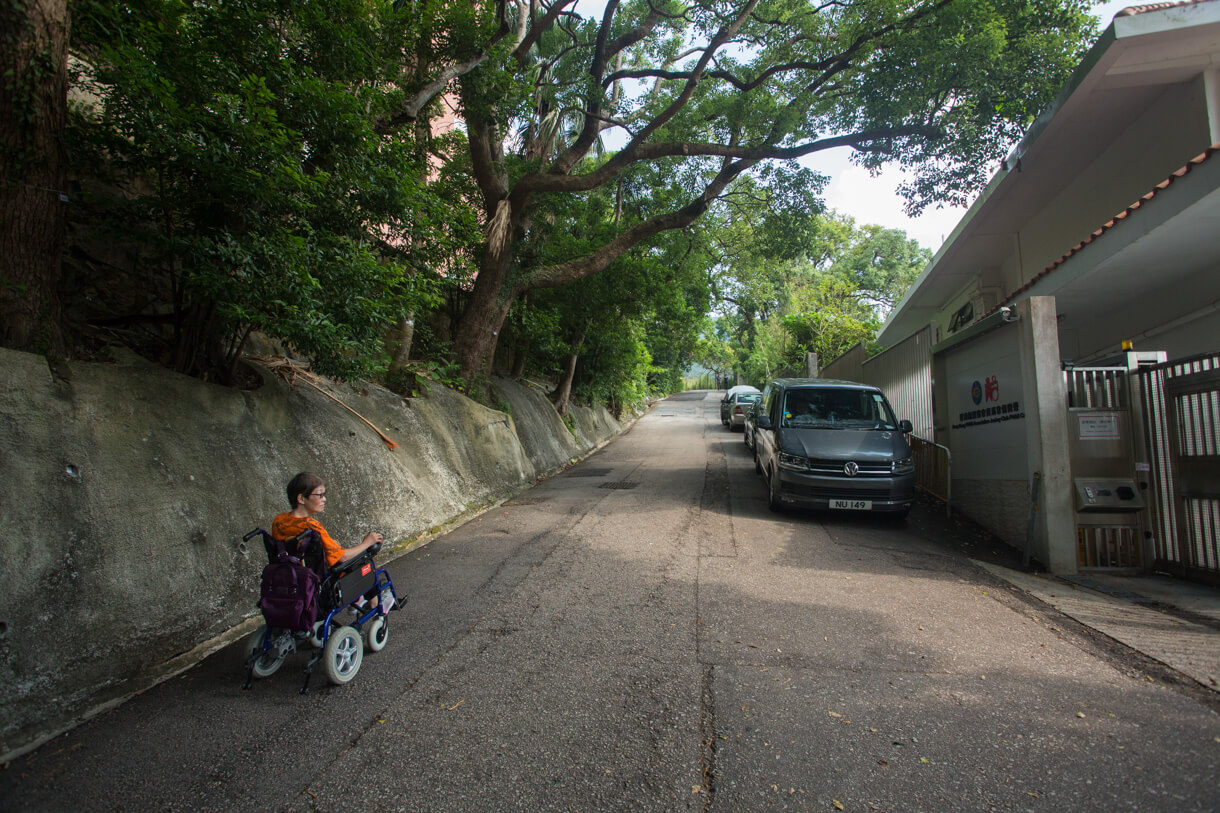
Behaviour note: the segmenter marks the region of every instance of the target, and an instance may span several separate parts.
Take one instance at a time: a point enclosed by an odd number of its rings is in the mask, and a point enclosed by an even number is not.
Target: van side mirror
[[[913,431],[913,426],[911,421],[903,419],[899,423],[899,430],[905,434],[911,434]]]
[[[759,414],[756,418],[756,428],[768,430],[772,429],[772,424],[769,415],[765,414]]]

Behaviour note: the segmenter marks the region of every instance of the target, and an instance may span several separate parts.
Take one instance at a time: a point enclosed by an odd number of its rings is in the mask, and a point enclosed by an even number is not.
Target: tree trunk
[[[514,294],[507,286],[508,261],[507,257],[493,258],[483,262],[469,299],[459,322],[454,347],[463,380],[470,386],[479,379],[490,375],[490,363],[494,356],[500,330],[509,311]]]
[[[66,118],[67,50],[70,17],[66,0],[29,0],[24,4],[0,2],[0,112],[0,344],[8,347],[63,352],[58,296],[66,218],[63,138]]]
[[[398,321],[388,332],[386,343],[391,359],[390,368],[391,374],[402,371],[407,365],[413,340],[414,326],[413,320],[410,315]]]
[[[573,380],[579,353],[572,352],[565,359],[563,375],[560,382],[552,396],[553,403],[558,413],[563,417],[567,416]]]

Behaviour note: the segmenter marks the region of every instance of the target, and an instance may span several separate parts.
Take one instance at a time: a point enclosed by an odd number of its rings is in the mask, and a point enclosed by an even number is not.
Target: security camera
[[[1019,321],[1019,317],[1014,308],[1009,306],[1004,306],[1000,308],[1001,320],[1008,323]]]

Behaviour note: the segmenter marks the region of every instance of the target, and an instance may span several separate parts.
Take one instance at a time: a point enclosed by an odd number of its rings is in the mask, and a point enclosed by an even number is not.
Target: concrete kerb
[[[1050,575],[1025,573],[983,561],[971,560],[976,566],[1088,628],[1123,646],[1153,660],[1197,686],[1207,690],[1209,706],[1220,702],[1220,627],[1210,620],[1214,611],[1220,611],[1220,590],[1204,602],[1209,605],[1204,613],[1178,611],[1169,598],[1149,602],[1141,596],[1122,590],[1109,590],[1105,592]],[[1104,590],[1105,575],[1094,577]]]
[[[9,762],[35,750],[48,742],[96,717],[122,705],[129,700],[150,689],[187,671],[208,657],[254,632],[262,622],[261,614],[253,610],[242,622],[151,669],[132,681],[132,689],[120,696],[108,699],[74,717],[71,721],[34,738],[7,752],[0,754],[0,767],[7,767]],[[562,465],[542,473],[532,482],[517,488],[494,500],[484,502],[418,535],[395,543],[381,563],[387,564],[428,544],[434,539],[460,527],[530,490],[538,483],[565,471],[599,451],[615,439],[628,431],[656,405],[651,400],[640,412],[632,414],[615,436],[605,439]]]

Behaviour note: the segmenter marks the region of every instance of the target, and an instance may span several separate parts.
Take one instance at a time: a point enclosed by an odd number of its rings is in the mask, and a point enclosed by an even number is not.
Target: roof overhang
[[[1016,233],[1073,177],[1096,157],[1099,144],[1109,143],[1114,133],[1126,130],[1167,88],[1219,67],[1216,56],[1220,33],[1220,2],[1212,0],[1173,6],[1132,9],[1117,16],[1086,55],[1072,77],[1010,155],[894,310],[877,336],[882,345],[892,345],[927,325],[982,270],[997,268],[1011,253]],[[1103,260],[1107,267],[1107,289],[1099,293],[1095,284],[1088,292],[1055,273],[1060,313],[1077,302],[1105,308],[1105,299],[1135,290],[1139,269],[1146,269],[1153,243],[1146,239],[1113,239],[1133,222],[1105,237],[1114,253],[1084,260],[1094,247],[1073,257],[1060,271],[1075,263],[1076,278]],[[1193,204],[1176,189],[1157,202],[1164,220],[1155,227],[1161,238],[1174,240],[1174,254],[1182,257],[1184,269],[1194,257],[1215,256],[1217,222],[1207,213],[1220,211],[1215,192],[1195,195]],[[1220,165],[1219,155],[1207,164]],[[1085,231],[1103,226],[1097,222]],[[1029,295],[1041,293],[1032,286]]]

